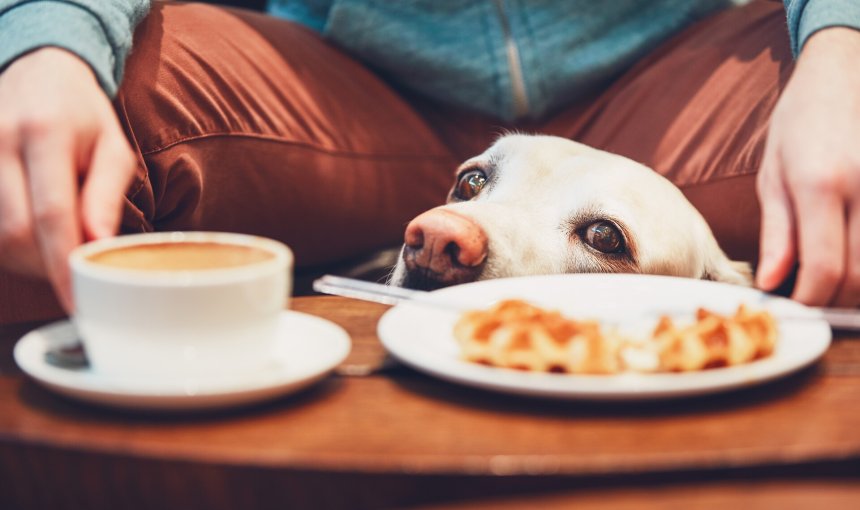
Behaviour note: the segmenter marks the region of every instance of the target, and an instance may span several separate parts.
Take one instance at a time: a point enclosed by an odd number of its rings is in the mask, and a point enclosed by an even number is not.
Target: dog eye
[[[588,226],[585,231],[583,236],[586,243],[595,249],[603,253],[619,253],[624,251],[625,247],[623,236],[616,226],[612,223],[608,221],[598,221]]]
[[[472,170],[467,172],[466,172],[459,177],[455,192],[456,199],[465,200],[470,200],[476,196],[481,191],[487,180],[487,178],[484,172],[480,170]]]

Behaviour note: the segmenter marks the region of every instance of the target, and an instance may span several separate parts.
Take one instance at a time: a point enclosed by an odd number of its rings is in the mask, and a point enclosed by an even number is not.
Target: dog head
[[[749,264],[730,261],[719,247],[705,220],[672,183],[647,167],[628,159],[558,137],[510,135],[501,138],[485,152],[460,165],[447,204],[423,213],[408,224],[400,257],[390,280],[392,285],[428,290],[471,281],[523,275],[602,272],[655,274],[707,279],[749,286],[751,280]]]

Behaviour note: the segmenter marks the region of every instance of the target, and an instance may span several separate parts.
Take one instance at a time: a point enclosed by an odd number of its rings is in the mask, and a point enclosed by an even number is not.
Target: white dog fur
[[[746,263],[730,261],[718,245],[709,227],[701,215],[672,183],[652,170],[631,160],[558,137],[515,134],[502,137],[484,153],[465,162],[457,171],[458,176],[478,168],[486,174],[487,182],[475,197],[467,201],[458,201],[455,196],[456,182],[445,208],[471,219],[485,231],[488,242],[486,259],[474,280],[527,275],[596,272],[631,272],[708,279],[743,285],[751,284],[750,266]],[[626,246],[625,253],[607,255],[589,246],[581,232],[596,221],[608,221],[618,227]],[[389,282],[394,286],[410,285],[402,250]]]

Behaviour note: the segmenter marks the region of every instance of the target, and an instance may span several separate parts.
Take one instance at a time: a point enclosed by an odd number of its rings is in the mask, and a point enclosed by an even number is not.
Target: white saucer
[[[399,360],[421,371],[454,382],[500,392],[550,398],[592,400],[646,400],[684,397],[713,393],[760,384],[797,371],[820,359],[832,341],[830,327],[822,320],[778,321],[779,337],[774,353],[767,357],[747,364],[688,373],[626,374],[605,376],[532,373],[485,366],[462,360],[452,329],[460,314],[407,301],[385,312],[378,326],[378,334],[384,346]],[[699,306],[723,313],[732,313],[741,302],[755,309],[766,309],[798,317],[811,312],[803,305],[786,299],[767,295],[754,289],[707,281],[659,276],[616,274],[569,274],[491,280],[445,288],[432,292],[442,300],[481,309],[503,298],[523,299],[545,307],[557,309],[570,317],[591,318],[613,322],[655,320],[659,315],[671,311],[673,315],[691,316]]]
[[[165,381],[157,379],[124,379],[97,373],[87,367],[79,369],[62,368],[45,362],[45,354],[48,346],[73,341],[78,333],[69,321],[61,321],[38,328],[20,339],[14,349],[14,360],[24,372],[44,386],[63,395],[88,402],[129,409],[170,410],[180,411],[209,409],[253,403],[294,392],[321,379],[345,359],[350,350],[350,337],[342,328],[329,321],[311,315],[285,310],[280,317],[280,327],[271,363],[251,373],[215,379],[190,379],[182,381]]]

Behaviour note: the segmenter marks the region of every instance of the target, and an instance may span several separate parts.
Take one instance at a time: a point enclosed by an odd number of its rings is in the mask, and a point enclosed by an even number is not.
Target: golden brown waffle
[[[488,309],[466,312],[455,325],[454,334],[461,347],[463,357],[467,360],[494,366],[541,372],[561,372],[577,374],[613,374],[628,371],[653,372],[689,371],[745,363],[770,354],[776,343],[776,323],[768,311],[753,312],[741,305],[734,316],[724,316],[702,309],[698,311],[695,323],[678,328],[668,317],[662,317],[650,338],[640,339],[625,337],[615,332],[604,332],[596,321],[580,321],[566,318],[557,311],[544,309],[520,300],[505,300]]]

